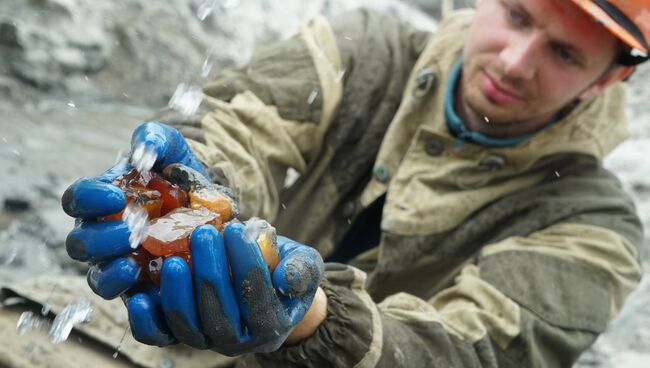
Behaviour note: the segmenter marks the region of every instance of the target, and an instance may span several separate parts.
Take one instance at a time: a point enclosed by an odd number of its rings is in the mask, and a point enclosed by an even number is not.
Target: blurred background
[[[119,151],[128,148],[131,132],[138,124],[169,103],[172,96],[184,86],[203,83],[224,68],[245,64],[256,46],[294,34],[300,25],[317,14],[332,15],[360,6],[368,6],[392,13],[411,22],[418,28],[434,30],[442,12],[439,0],[214,0],[170,0],[162,1],[126,0],[0,0],[0,180],[0,286],[33,277],[85,273],[84,265],[71,261],[65,251],[64,240],[74,221],[60,210],[60,197],[66,187],[79,177],[96,175],[115,161]],[[650,226],[650,64],[639,70],[629,82],[629,102],[627,110],[634,137],[619,147],[606,161],[606,166],[618,174],[627,190],[634,196],[646,229]],[[580,360],[576,367],[650,367],[650,278],[646,277],[619,317]],[[473,6],[472,0],[455,0],[455,7]],[[11,336],[6,330],[1,336]]]

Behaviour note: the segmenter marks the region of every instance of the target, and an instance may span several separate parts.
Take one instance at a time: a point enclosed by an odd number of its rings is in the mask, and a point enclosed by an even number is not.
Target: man
[[[248,354],[238,362],[242,366],[478,367],[571,366],[617,313],[640,279],[641,227],[632,203],[613,176],[600,166],[601,159],[628,135],[623,110],[623,81],[648,54],[650,1],[477,0],[476,11],[462,11],[444,20],[436,34],[421,33],[389,17],[361,10],[329,22],[318,17],[291,40],[261,49],[244,69],[227,71],[206,86],[201,110],[190,119],[169,112],[135,130],[132,147],[143,145],[157,154],[155,171],[173,163],[185,164],[238,194],[242,218],[262,217],[278,227],[281,265],[270,275],[255,245],[245,238],[242,224],[231,225],[221,234],[209,226],[199,227],[191,237],[193,273],[182,259],[172,257],[164,262],[160,289],[138,285],[139,266],[129,258],[128,229],[123,222],[94,222],[93,218],[118,211],[126,205],[123,192],[108,183],[128,168],[117,167],[96,178],[79,180],[63,195],[64,210],[80,220],[66,242],[71,257],[95,264],[87,277],[91,288],[105,299],[124,294],[134,338],[147,344],[162,346],[180,343],[229,355]],[[285,182],[289,167],[301,174],[295,183]],[[299,243],[308,244],[333,263],[327,263],[322,281],[322,259],[313,249]]]

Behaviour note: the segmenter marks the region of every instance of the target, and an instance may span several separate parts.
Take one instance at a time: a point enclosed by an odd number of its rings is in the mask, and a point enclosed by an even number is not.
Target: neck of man
[[[535,133],[551,122],[555,114],[551,114],[526,121],[521,121],[508,123],[500,122],[491,122],[485,117],[478,114],[471,108],[463,97],[463,91],[462,74],[455,89],[454,106],[456,113],[463,122],[467,129],[495,138],[512,138]]]

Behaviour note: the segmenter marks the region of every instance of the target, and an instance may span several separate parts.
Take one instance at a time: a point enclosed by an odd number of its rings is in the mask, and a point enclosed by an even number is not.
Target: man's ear
[[[635,71],[635,67],[629,66],[616,66],[606,73],[588,88],[579,95],[578,100],[585,100],[590,99],[601,93],[605,88],[614,83],[623,80],[627,78]]]

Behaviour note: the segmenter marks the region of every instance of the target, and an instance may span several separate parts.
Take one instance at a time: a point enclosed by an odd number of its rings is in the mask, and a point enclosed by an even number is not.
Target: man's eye
[[[571,65],[575,64],[575,60],[571,54],[565,49],[561,47],[555,47],[555,53],[562,62],[566,64]]]
[[[524,18],[522,14],[519,12],[513,9],[508,9],[508,14],[510,21],[516,24],[520,24],[524,22]]]

